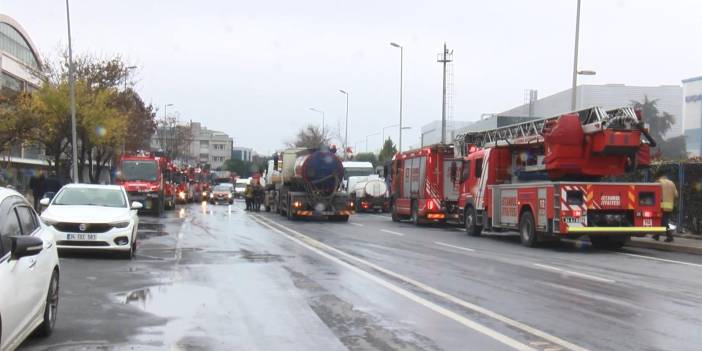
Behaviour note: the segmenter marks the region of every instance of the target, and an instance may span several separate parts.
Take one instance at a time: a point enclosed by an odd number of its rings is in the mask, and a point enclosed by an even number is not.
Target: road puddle
[[[206,309],[206,304],[217,302],[217,292],[213,289],[197,285],[183,284],[175,284],[173,285],[161,285],[143,288],[123,293],[116,294],[116,298],[120,303],[133,306],[149,313],[160,316],[178,318],[194,316],[199,310]]]
[[[161,223],[140,223],[138,229],[137,236],[138,234],[138,239],[145,240],[143,239],[148,239],[153,237],[164,236],[168,235],[168,232],[165,231],[165,225]]]

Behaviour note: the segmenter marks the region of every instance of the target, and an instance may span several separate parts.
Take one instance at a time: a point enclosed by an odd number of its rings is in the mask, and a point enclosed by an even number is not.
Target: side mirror
[[[131,203],[131,209],[134,210],[138,210],[143,208],[143,204],[141,202],[135,201]]]
[[[41,238],[33,236],[10,236],[11,242],[11,259],[17,260],[23,257],[32,256],[36,255],[42,251],[44,242]]]
[[[40,199],[39,204],[42,206],[49,206],[50,202],[51,199],[47,197],[43,197],[45,198]]]

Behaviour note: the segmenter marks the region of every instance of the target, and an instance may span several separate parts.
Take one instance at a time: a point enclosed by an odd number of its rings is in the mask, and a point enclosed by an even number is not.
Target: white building
[[[231,158],[231,159],[235,159],[250,162],[252,161],[253,153],[254,155],[253,149],[244,147],[232,147]]]
[[[683,80],[683,97],[682,101],[683,105],[683,110],[682,127],[686,140],[686,144],[687,152],[692,156],[702,156],[702,76]]]
[[[190,154],[193,159],[201,163],[210,163],[211,169],[216,170],[223,166],[224,162],[231,157],[233,141],[233,139],[223,132],[210,130],[203,126],[198,122],[191,122],[191,135],[193,139],[190,148]]]
[[[623,84],[608,84],[604,85],[581,85],[576,87],[576,111],[590,107],[600,106],[606,109],[632,105],[632,101],[643,101],[645,96],[650,100],[657,100],[657,107],[659,111],[669,113],[675,117],[676,122],[668,132],[666,138],[682,135],[682,87],[669,85],[655,86],[627,86]],[[572,89],[568,89],[534,101],[532,107],[533,117],[550,117],[572,111],[571,106],[571,95]],[[530,104],[526,103],[498,114],[502,116],[515,116],[522,117],[529,116]]]

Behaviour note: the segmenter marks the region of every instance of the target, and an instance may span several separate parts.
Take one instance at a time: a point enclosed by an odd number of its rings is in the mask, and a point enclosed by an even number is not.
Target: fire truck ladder
[[[555,121],[563,115],[545,118],[488,130],[461,134],[457,135],[454,140],[455,144],[454,151],[456,157],[463,157],[467,155],[467,146],[473,145],[479,148],[522,144],[538,144],[543,142],[543,132],[552,125],[551,121]],[[627,130],[640,129],[645,137],[645,141],[655,147],[655,141],[648,133],[643,123],[639,121],[633,108],[629,107],[619,108],[607,111],[600,107],[593,107],[574,112],[578,114],[584,133],[591,134],[606,129]]]

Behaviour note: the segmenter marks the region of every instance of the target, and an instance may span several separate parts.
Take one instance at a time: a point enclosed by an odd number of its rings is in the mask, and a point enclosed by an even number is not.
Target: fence
[[[672,216],[672,220],[678,225],[678,232],[702,234],[702,162],[691,162],[662,162],[652,164],[650,168],[642,170],[611,179],[617,181],[652,182],[656,180],[658,176],[665,175],[676,184],[680,196],[679,197]]]

